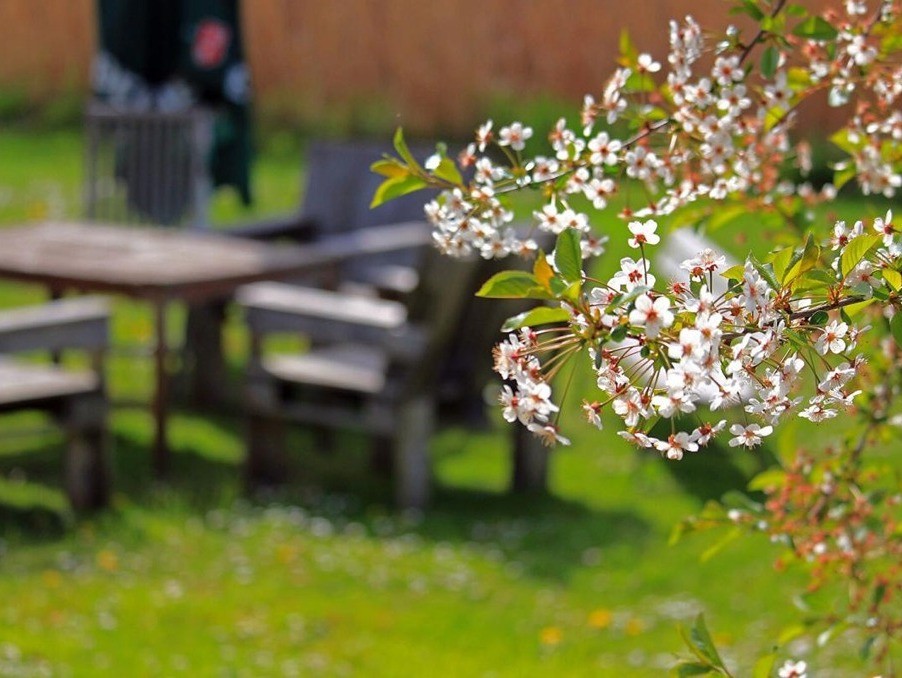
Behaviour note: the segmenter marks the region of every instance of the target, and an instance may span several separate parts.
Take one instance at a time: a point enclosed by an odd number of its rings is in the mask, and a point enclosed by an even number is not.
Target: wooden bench
[[[0,312],[0,362],[0,412],[35,409],[50,413],[64,430],[67,438],[65,465],[65,487],[74,509],[98,508],[108,503],[109,481],[106,454],[106,418],[107,406],[102,375],[102,354],[108,343],[108,304],[103,298],[83,297],[55,301],[41,306],[14,309]],[[81,349],[91,354],[92,370],[67,370],[55,364],[36,364],[14,359],[9,354],[39,350],[57,352],[68,349]]]

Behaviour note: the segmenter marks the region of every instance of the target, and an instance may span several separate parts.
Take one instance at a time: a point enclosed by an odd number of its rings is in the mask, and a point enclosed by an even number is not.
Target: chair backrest
[[[307,155],[307,176],[300,216],[301,220],[312,223],[317,236],[327,236],[368,227],[412,221],[424,221],[424,205],[431,197],[430,192],[419,192],[400,197],[375,208],[370,208],[371,199],[384,178],[371,171],[370,166],[387,153],[394,153],[391,144],[386,142],[353,140],[355,141],[319,141],[311,143]],[[417,267],[416,255],[413,251],[401,251],[353,261],[345,265],[342,276],[346,279],[366,280],[368,272],[375,267],[393,265]],[[434,147],[427,144],[411,144],[411,152],[421,163],[434,151]]]
[[[175,112],[121,110],[93,101],[85,112],[86,143],[84,201],[86,218],[95,221],[114,223],[147,223],[204,227],[209,225],[208,209],[212,186],[208,168],[208,159],[212,142],[212,117],[209,111],[198,107]]]
[[[427,329],[426,345],[418,363],[407,375],[404,386],[406,394],[411,395],[433,390],[455,342],[466,342],[466,337],[460,335],[462,320],[473,294],[474,278],[479,266],[478,258],[457,259],[441,254],[436,248],[428,247],[421,252],[422,260],[419,269],[420,283],[408,300],[408,320]]]
[[[372,172],[369,167],[386,153],[394,153],[390,144],[383,141],[350,141],[314,141],[309,147],[306,158],[307,176],[301,208],[301,217],[313,221],[319,234],[333,234],[366,227],[423,219],[423,206],[427,199],[424,192],[398,198],[373,209],[369,207],[372,198],[383,177]],[[423,162],[435,149],[425,144],[414,144],[411,149],[414,157]]]

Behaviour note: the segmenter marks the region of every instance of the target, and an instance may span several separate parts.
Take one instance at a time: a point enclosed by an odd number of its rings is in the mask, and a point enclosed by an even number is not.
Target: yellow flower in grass
[[[613,615],[611,611],[606,609],[596,609],[589,614],[587,622],[590,627],[597,629],[604,629],[609,627],[613,620]]]
[[[62,576],[58,570],[44,570],[41,576],[44,585],[49,588],[58,588],[62,582]]]
[[[117,570],[119,565],[116,553],[110,550],[102,550],[96,554],[96,563],[99,568],[108,572],[113,572]]]
[[[542,629],[540,633],[540,641],[543,646],[555,646],[561,643],[563,636],[563,634],[560,628],[554,626],[550,626]]]
[[[632,618],[627,621],[624,629],[626,634],[630,636],[636,636],[642,633],[645,629],[645,624],[640,618]]]
[[[28,221],[44,220],[48,218],[49,214],[49,208],[46,202],[40,201],[35,201],[28,204],[26,210],[26,217]]]

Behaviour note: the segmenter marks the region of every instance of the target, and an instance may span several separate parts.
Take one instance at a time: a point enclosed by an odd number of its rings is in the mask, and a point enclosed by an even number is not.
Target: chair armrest
[[[243,307],[251,333],[258,336],[276,332],[303,332],[315,340],[328,341],[380,341],[387,333],[399,330],[405,326],[407,315],[405,306],[397,302],[345,294],[313,288],[280,283],[264,282],[242,286],[236,294],[236,300]]]
[[[282,238],[298,242],[311,242],[317,235],[317,225],[314,220],[303,218],[297,214],[266,219],[254,222],[237,225],[222,232],[227,235],[262,241],[274,241]]]
[[[422,221],[411,221],[363,228],[323,237],[314,241],[316,247],[338,260],[344,260],[424,247],[432,242],[431,231],[427,223]]]
[[[100,297],[75,297],[49,302],[43,305],[11,309],[0,312],[0,352],[4,353],[37,349],[56,350],[75,348],[96,350],[108,347],[109,304],[107,299]]]

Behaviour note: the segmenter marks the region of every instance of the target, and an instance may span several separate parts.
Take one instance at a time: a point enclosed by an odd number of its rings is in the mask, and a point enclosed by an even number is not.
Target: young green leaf
[[[411,175],[402,175],[385,179],[377,189],[370,204],[370,208],[375,208],[391,200],[427,187],[426,182],[418,177]]]
[[[403,135],[403,129],[398,126],[393,139],[393,144],[395,149],[398,153],[407,163],[409,167],[419,172],[423,172],[425,171],[411,153]]]
[[[761,59],[760,66],[761,72],[764,77],[769,79],[772,78],[777,68],[779,61],[779,53],[775,46],[771,45],[764,50]]]
[[[555,277],[555,272],[548,262],[544,253],[540,251],[534,264],[533,274],[539,285],[546,289],[550,294],[552,291],[552,282]]]
[[[719,273],[721,276],[727,279],[733,280],[742,281],[744,277],[744,266],[741,264],[737,264]]]
[[[773,671],[776,660],[776,653],[770,653],[761,657],[755,662],[752,673],[752,678],[769,678],[773,675]]]
[[[387,157],[373,163],[370,167],[371,171],[386,177],[391,178],[407,176],[409,172],[408,168],[396,159]]]
[[[433,171],[433,175],[450,183],[459,186],[463,183],[463,179],[454,162],[450,158],[442,157],[438,165]]]
[[[829,314],[823,310],[819,310],[812,315],[809,320],[809,324],[816,326],[825,326],[829,319]]]
[[[772,289],[776,290],[780,290],[780,285],[774,276],[773,269],[769,264],[763,264],[753,255],[749,255],[749,260],[750,262],[759,274]]]
[[[844,278],[859,264],[869,251],[881,241],[882,237],[877,234],[865,234],[853,238],[846,246],[843,251],[841,256],[840,269]]]
[[[547,299],[551,298],[550,293],[541,286],[535,276],[523,271],[510,270],[497,273],[485,282],[477,293],[478,297],[495,298],[520,298]]]
[[[798,256],[794,256],[790,263],[789,268],[783,281],[784,284],[791,284],[803,274],[812,269],[816,266],[820,258],[820,247],[815,241],[810,233],[807,238],[803,249]]]
[[[503,332],[523,327],[565,322],[571,317],[567,309],[544,306],[540,306],[512,317],[507,320],[502,327]]]
[[[582,259],[579,230],[571,228],[566,228],[558,236],[554,252],[554,261],[563,278],[569,282],[582,281]]]
[[[690,632],[688,640],[690,646],[700,659],[709,662],[712,667],[720,669],[725,669],[723,661],[719,654],[707,629],[704,619],[704,615],[700,613],[697,617]]]
[[[671,669],[670,675],[676,678],[690,678],[694,676],[698,676],[709,675],[715,671],[710,665],[699,662],[689,661],[682,661]]]
[[[882,273],[885,281],[891,286],[893,290],[898,291],[902,288],[902,273],[899,272],[893,269],[884,269]]]
[[[813,40],[832,40],[836,38],[838,34],[838,30],[820,16],[812,16],[807,19],[796,26],[792,31],[793,35]]]
[[[781,283],[784,281],[786,271],[789,267],[795,253],[794,248],[790,246],[770,254],[766,259],[772,266],[776,277]]]

